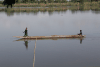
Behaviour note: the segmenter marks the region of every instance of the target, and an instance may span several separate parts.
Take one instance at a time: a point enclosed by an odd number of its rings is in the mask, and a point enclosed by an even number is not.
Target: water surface
[[[75,11],[73,12],[69,10],[62,12],[64,11],[59,12],[55,11],[50,14],[48,11],[44,12],[39,12],[35,13],[31,12],[30,13],[22,12],[16,13],[18,12],[14,12],[11,14],[10,15],[5,12],[0,12],[0,53],[0,67],[89,67],[87,66],[93,67],[100,66],[100,44],[99,46],[100,38],[100,18],[99,20],[100,15],[100,11],[94,11],[90,10],[86,11]],[[86,34],[86,38],[82,39],[83,40],[77,39],[60,39],[36,40],[16,41],[14,41],[19,39],[11,36],[23,36],[24,34],[23,32],[27,26],[28,30],[28,35],[31,36],[37,36],[56,35],[74,35],[78,33],[79,33],[80,28],[85,36]],[[79,42],[83,41],[82,42],[82,43]],[[35,43],[36,41],[36,45]]]

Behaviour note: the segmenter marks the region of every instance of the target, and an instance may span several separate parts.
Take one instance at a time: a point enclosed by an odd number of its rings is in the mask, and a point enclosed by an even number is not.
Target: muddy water
[[[11,14],[10,16],[5,12],[0,12],[0,67],[89,67],[87,66],[93,67],[100,66],[100,29],[100,12],[90,10],[88,11],[77,11],[73,12],[69,10],[65,11],[67,12],[54,12],[51,14],[48,12],[37,12],[36,14],[31,12],[29,13],[24,12],[16,13],[16,12]],[[23,36],[24,34],[23,32],[27,26],[28,30],[28,34],[29,36],[33,36],[58,35],[74,35],[78,33],[79,33],[80,28],[85,36],[86,34],[86,38],[82,39],[52,39],[44,40],[46,39],[40,40],[27,40],[15,41],[19,39],[11,36]]]

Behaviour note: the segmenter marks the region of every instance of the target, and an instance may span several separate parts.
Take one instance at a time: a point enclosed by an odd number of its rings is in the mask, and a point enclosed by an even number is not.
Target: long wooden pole
[[[35,54],[36,44],[37,38],[36,38],[34,50],[34,54],[33,63],[33,67],[34,67],[35,61]]]

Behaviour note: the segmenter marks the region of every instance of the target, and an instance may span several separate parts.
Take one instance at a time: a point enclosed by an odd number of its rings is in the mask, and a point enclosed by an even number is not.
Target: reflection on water
[[[0,12],[0,35],[0,67],[42,67],[74,67],[93,66],[100,66],[100,44],[99,46],[100,40],[100,21],[99,16],[100,16],[99,12],[100,12],[99,10],[95,11],[95,10],[84,11],[80,11],[80,6],[78,10],[73,7],[73,11],[76,11],[72,13],[70,9],[63,11],[63,9],[55,9],[57,10],[51,9],[34,9],[28,12],[28,8],[26,11],[26,9],[21,11],[9,10],[3,10],[3,12]],[[23,36],[23,35],[22,31],[27,27],[28,27],[28,30],[29,36],[38,36],[55,35],[74,35],[78,33],[81,28],[83,30],[83,34],[86,35],[86,38],[82,39],[70,39],[72,38],[66,39],[54,39],[56,38],[50,39],[36,39],[39,41],[35,42],[34,43],[35,39],[29,39],[31,40],[26,39],[26,40],[21,39],[17,40],[17,38],[13,38],[12,36]],[[8,14],[10,16],[7,16],[7,12]],[[15,40],[17,41],[13,42],[11,42]],[[51,12],[50,14],[48,13]],[[11,15],[9,14],[12,13]],[[32,40],[31,42],[29,41]],[[35,44],[37,43],[38,45]]]
[[[80,40],[80,44],[82,44],[82,37]]]
[[[25,43],[24,44],[26,47],[27,50],[28,46],[28,41],[24,41]]]
[[[36,44],[36,40],[35,42],[34,53],[33,63],[33,67],[34,67],[35,63],[35,54]]]
[[[42,38],[44,39],[19,39],[14,41],[24,41],[25,43],[26,48],[28,48],[28,44],[29,42],[27,41],[34,40],[32,41],[37,40],[62,40],[60,39],[65,40],[76,40],[74,39],[78,40],[76,39],[80,40],[80,44],[82,44],[82,40],[84,40],[84,38],[54,38],[46,39]],[[36,43],[36,42],[35,41],[35,43]]]
[[[99,14],[100,13],[100,9],[99,11],[100,8],[96,8],[97,7],[91,8],[93,7],[90,8],[89,6],[87,10],[86,8],[88,7],[83,6],[79,6],[77,7],[58,7],[52,8],[54,7],[50,8],[51,7],[45,8],[46,7],[42,8],[38,7],[34,8],[29,7],[25,8],[26,7],[15,8],[17,7],[13,8],[7,8],[9,9],[5,8],[0,8],[0,12],[3,11],[5,11],[8,17],[9,16],[13,16],[14,14],[14,12],[19,12],[20,14],[20,12],[33,13],[35,15],[39,14],[37,13],[39,12],[43,12],[44,13],[48,12],[50,14],[48,15],[53,15],[53,12],[65,12],[65,14],[67,10],[71,10],[71,11],[73,14],[77,12],[78,11],[82,12],[83,11],[87,11],[92,10],[93,13]]]
[[[34,66],[35,64],[35,55],[36,45],[36,41],[39,40],[46,40],[44,41],[51,40],[60,40],[58,39],[70,40],[71,39],[71,40],[75,39],[73,40],[77,39],[80,40],[80,44],[82,44],[82,42],[83,38],[52,38],[50,39],[19,39],[15,41],[24,41],[25,42],[26,50],[28,48],[28,44],[29,42],[27,41],[34,40],[35,40],[34,52],[33,63],[33,67],[36,67]]]
[[[93,10],[92,13],[99,14],[100,14],[100,11],[96,10]]]
[[[4,12],[8,15],[6,16],[13,16],[14,14],[14,12]]]

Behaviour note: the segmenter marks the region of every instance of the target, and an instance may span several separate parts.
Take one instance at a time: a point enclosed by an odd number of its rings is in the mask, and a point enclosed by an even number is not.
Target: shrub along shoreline
[[[100,11],[100,8],[95,7],[91,7],[79,6],[81,7],[77,6],[79,7],[76,6],[74,7],[68,7],[70,8],[66,7],[57,7],[53,8],[55,7],[51,7],[45,8],[46,7],[38,8],[6,8],[8,9],[2,8],[1,7],[0,12],[4,11],[7,12],[40,12],[38,11],[43,12],[47,12],[45,11],[50,12],[57,11],[57,12],[61,11],[65,11],[69,10],[74,11],[84,11],[91,10]]]
[[[81,3],[77,2],[73,2],[59,3],[17,3],[12,6],[14,7],[56,7],[69,6],[87,6],[87,7],[91,6],[95,6],[100,7],[100,1],[96,2],[95,1],[93,2],[87,2]],[[1,4],[0,5],[0,6],[1,7],[7,7]]]

